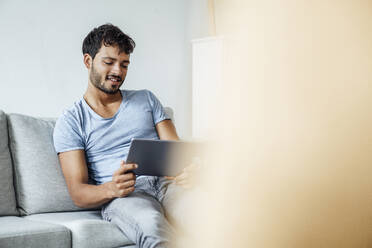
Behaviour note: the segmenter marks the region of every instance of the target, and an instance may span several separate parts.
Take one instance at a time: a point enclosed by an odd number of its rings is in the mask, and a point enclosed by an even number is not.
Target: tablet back
[[[183,141],[148,140],[144,139],[132,139],[131,145],[126,162],[129,163],[134,163],[138,164],[138,168],[134,171],[136,175],[166,176],[176,176],[180,174],[184,168],[192,163],[196,158],[201,156],[201,145],[196,143]]]

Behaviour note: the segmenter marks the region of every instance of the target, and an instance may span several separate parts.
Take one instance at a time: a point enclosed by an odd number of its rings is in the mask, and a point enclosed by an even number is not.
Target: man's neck
[[[89,84],[84,96],[85,101],[92,107],[95,109],[104,108],[108,108],[111,106],[121,103],[122,99],[121,91],[119,90],[114,94],[108,94],[98,89],[90,84]]]

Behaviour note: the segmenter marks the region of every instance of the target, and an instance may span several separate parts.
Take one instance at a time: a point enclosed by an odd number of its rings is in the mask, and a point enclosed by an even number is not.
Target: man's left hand
[[[167,177],[169,176],[164,177],[170,180],[173,180],[176,184],[177,185],[181,186],[186,189],[191,188],[194,184],[196,173],[199,171],[200,167],[200,166],[195,164],[191,164],[183,169],[183,172],[177,176],[173,177]]]

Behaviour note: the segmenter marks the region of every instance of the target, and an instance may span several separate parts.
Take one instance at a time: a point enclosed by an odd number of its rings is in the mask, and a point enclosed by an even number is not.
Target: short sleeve
[[[167,119],[171,119],[165,111],[164,108],[160,102],[157,98],[151,91],[147,91],[149,102],[152,109],[152,112],[155,125],[156,124],[162,121]]]
[[[54,146],[57,154],[63,152],[75,150],[79,150],[84,149],[84,145],[83,138],[77,123],[72,117],[68,117],[65,113],[57,121],[54,129],[53,138]]]

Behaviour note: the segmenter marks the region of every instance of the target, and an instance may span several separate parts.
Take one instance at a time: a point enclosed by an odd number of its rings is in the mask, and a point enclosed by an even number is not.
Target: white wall
[[[187,19],[187,34],[190,39],[196,39],[203,38],[207,36],[208,36],[209,31],[208,24],[209,20],[208,13],[208,0],[189,0],[187,1],[189,12],[188,10]]]
[[[87,86],[87,72],[83,65],[81,49],[82,40],[92,28],[108,22],[118,26],[135,40],[137,44],[127,78],[123,88],[130,89],[151,89],[165,105],[174,108],[177,129],[181,137],[189,137],[191,133],[191,49],[190,40],[196,36],[202,36],[207,26],[207,12],[202,10],[206,1],[170,0],[121,0],[99,1],[95,0],[73,1],[56,1],[40,0],[36,1],[18,0],[0,0],[0,108],[6,112],[13,112],[36,116],[59,116],[63,109],[82,97]]]

